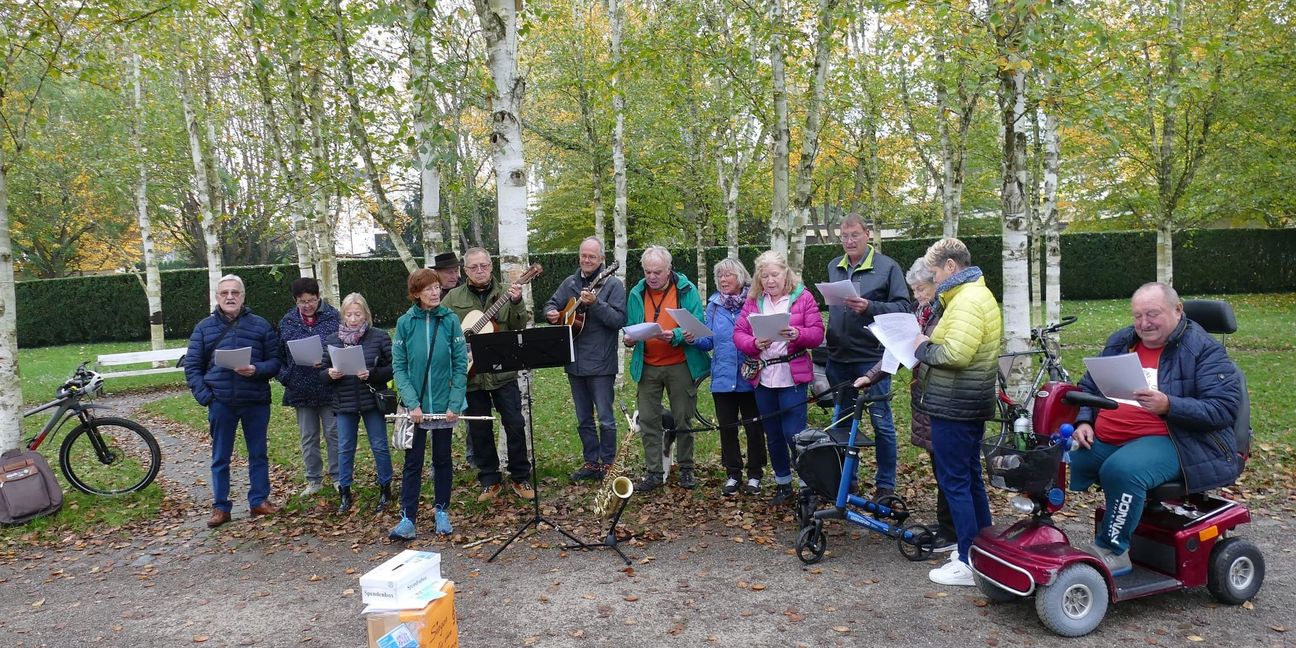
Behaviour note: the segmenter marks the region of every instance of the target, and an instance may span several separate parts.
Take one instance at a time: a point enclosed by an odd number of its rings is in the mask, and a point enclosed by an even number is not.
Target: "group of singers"
[[[793,494],[793,436],[806,427],[813,366],[809,352],[828,338],[827,381],[867,388],[871,393],[890,393],[890,376],[875,371],[883,348],[866,327],[876,315],[930,308],[933,274],[921,258],[908,273],[869,244],[869,223],[851,214],[839,226],[843,253],[827,264],[828,281],[851,280],[860,295],[830,308],[826,327],[814,296],[780,252],[768,251],[756,258],[751,274],[738,260],[724,259],[713,267],[715,291],[708,297],[672,265],[671,253],[659,245],[646,248],[640,259],[644,277],[629,290],[606,269],[603,241],[591,236],[579,244],[579,268],[563,281],[541,309],[549,324],[559,324],[574,306],[584,318],[575,340],[575,360],[566,366],[584,461],[570,479],[600,481],[615,461],[618,427],[614,391],[622,345],[632,349],[629,373],[635,382],[645,470],[634,488],[643,494],[663,487],[669,475],[663,397],[668,401],[676,429],[673,455],[679,487],[692,490],[698,483],[690,424],[697,411],[697,386],[709,375],[726,478],[720,492],[725,496],[761,494],[767,462],[773,473],[772,505],[790,502]],[[460,415],[487,418],[468,421],[467,456],[478,472],[479,501],[493,501],[503,488],[491,413],[496,412],[505,432],[508,481],[517,498],[534,498],[516,372],[468,374],[469,354],[462,318],[502,302],[493,318],[494,330],[519,330],[527,324],[521,283],[506,284],[493,275],[492,256],[482,248],[469,248],[461,263],[452,251],[436,255],[431,267],[415,271],[406,280],[411,307],[400,317],[393,336],[374,326],[366,299],[357,292],[345,296],[340,311],[321,301],[318,281],[302,277],[291,284],[296,305],[282,317],[277,331],[243,304],[243,281],[233,274],[222,279],[216,294],[218,307],[194,329],[185,370],[196,400],[208,407],[213,437],[212,477],[214,501],[210,527],[230,521],[229,462],[236,426],[242,424],[249,457],[251,515],[267,515],[278,509],[270,502],[265,436],[269,411],[269,379],[276,376],[285,386],[283,403],[297,412],[308,497],[321,491],[325,466],[319,449],[322,438],[327,452],[327,472],[338,490],[340,514],[354,506],[351,489],[359,427],[364,424],[379,487],[378,510],[393,501],[391,455],[378,391],[393,381],[415,427],[413,448],[405,451],[399,499],[401,520],[390,532],[392,539],[414,539],[426,444],[431,441],[436,533],[452,533],[449,509],[452,471],[451,432]],[[870,409],[876,452],[875,498],[893,493],[896,483],[896,434],[889,405],[883,400]],[[367,371],[347,376],[331,366],[329,352],[316,367],[295,364],[287,343],[316,335],[328,346],[362,346]],[[252,346],[252,363],[230,371],[214,365],[214,349]],[[748,317],[787,312],[788,324],[772,338],[756,336]],[[714,333],[695,338],[670,313],[685,309]],[[627,326],[656,322],[662,332],[644,341],[625,334]],[[954,535],[946,507],[941,507],[941,544]],[[930,451],[927,429],[915,420],[913,441]],[[838,393],[845,404],[855,401],[854,387]]]

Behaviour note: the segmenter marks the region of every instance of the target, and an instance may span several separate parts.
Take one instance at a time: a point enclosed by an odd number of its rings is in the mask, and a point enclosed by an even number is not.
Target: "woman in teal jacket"
[[[450,309],[440,304],[441,284],[435,271],[420,268],[410,275],[407,283],[409,296],[414,305],[398,320],[393,343],[393,369],[397,389],[416,426],[413,447],[405,451],[401,490],[401,520],[388,535],[393,540],[412,540],[414,536],[426,441],[431,436],[434,485],[435,529],[438,534],[451,534],[452,528],[448,511],[452,487],[452,466],[451,441],[453,428],[465,405],[467,376],[467,348],[460,322]]]

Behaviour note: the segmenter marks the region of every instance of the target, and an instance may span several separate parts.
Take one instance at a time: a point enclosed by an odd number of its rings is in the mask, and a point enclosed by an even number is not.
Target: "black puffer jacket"
[[[327,346],[344,347],[338,335],[334,333],[326,339],[326,351],[322,360],[323,366],[320,372],[321,379],[332,393],[332,404],[335,412],[358,413],[378,408],[375,397],[369,388],[382,389],[393,376],[392,353],[392,341],[386,330],[370,326],[359,342],[364,351],[366,365],[369,369],[368,381],[362,381],[354,376],[344,376],[336,380],[329,379],[328,370],[331,366],[331,359],[327,350]]]

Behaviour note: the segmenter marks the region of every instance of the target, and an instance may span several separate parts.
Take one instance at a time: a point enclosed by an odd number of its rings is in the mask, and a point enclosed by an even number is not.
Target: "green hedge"
[[[146,340],[148,336],[147,304],[141,283],[133,274],[24,281],[17,284],[19,345],[29,347],[85,342]],[[1175,285],[1186,294],[1296,291],[1296,230],[1191,230],[1177,234],[1175,245]],[[1062,237],[1062,295],[1068,299],[1102,299],[1127,297],[1138,285],[1155,278],[1155,232],[1066,233]],[[366,295],[378,324],[389,328],[407,308],[404,267],[396,258],[343,260],[338,264],[342,294],[357,291]],[[195,323],[209,312],[206,269],[162,271],[164,319],[167,337],[187,337]],[[227,267],[246,281],[249,307],[275,324],[294,305],[288,287],[297,274],[296,265]],[[542,263],[546,272],[533,281],[533,295],[539,307],[578,266],[575,252],[531,254],[532,263]],[[975,262],[984,270],[987,284],[998,296],[1001,292],[1000,236],[965,237]],[[808,284],[824,280],[827,262],[840,253],[840,245],[807,246],[803,278]],[[906,270],[935,238],[886,241],[882,249]],[[672,248],[676,269],[697,282],[694,248]],[[627,281],[632,286],[643,276],[638,260],[642,250],[628,251]],[[707,269],[726,256],[725,247],[706,249]],[[740,247],[740,258],[748,266],[764,248]]]

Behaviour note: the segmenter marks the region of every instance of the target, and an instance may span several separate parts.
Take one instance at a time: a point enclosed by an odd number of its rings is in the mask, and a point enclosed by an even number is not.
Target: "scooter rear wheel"
[[[822,560],[825,552],[827,543],[826,534],[823,533],[821,521],[815,520],[814,523],[801,530],[796,542],[796,555],[805,565],[814,564]]]
[[[1259,549],[1251,543],[1237,538],[1229,538],[1218,543],[1212,550],[1208,570],[1208,589],[1214,598],[1226,604],[1239,605],[1254,597],[1263,583],[1265,568],[1264,558]]]

